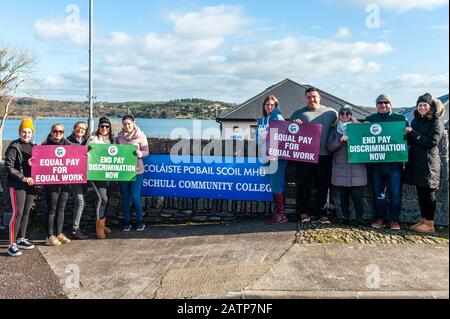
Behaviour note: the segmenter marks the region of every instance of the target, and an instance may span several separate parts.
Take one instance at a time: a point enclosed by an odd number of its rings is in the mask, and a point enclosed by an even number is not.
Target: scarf
[[[338,133],[344,136],[348,135],[347,134],[347,124],[351,123],[351,121],[345,122],[340,121],[342,120],[338,120],[336,128]]]
[[[135,130],[133,130],[133,131],[129,133],[123,130],[122,129],[122,133],[125,139],[129,141],[133,139],[136,134],[137,136],[140,131],[140,129],[136,124],[135,126]]]

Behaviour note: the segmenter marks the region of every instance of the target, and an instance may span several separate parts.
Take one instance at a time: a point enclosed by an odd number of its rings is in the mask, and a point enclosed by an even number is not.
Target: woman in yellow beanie
[[[31,176],[31,169],[30,160],[32,156],[32,147],[35,145],[31,142],[34,131],[34,126],[31,119],[24,119],[19,126],[19,132],[20,138],[12,142],[8,147],[5,154],[5,164],[8,174],[8,182],[13,213],[9,227],[9,241],[8,254],[14,257],[22,255],[21,250],[29,250],[34,248],[34,245],[29,242],[26,238],[26,233],[29,217],[29,213],[33,204],[36,194],[34,186],[34,182]]]

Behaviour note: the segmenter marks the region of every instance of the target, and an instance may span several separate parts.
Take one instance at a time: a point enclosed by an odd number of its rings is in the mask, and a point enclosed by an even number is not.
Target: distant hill
[[[150,118],[179,118],[214,119],[221,113],[236,106],[236,104],[200,99],[182,99],[178,100],[158,102],[123,102],[119,103],[101,102],[94,103],[94,117],[102,116],[117,117],[121,117],[129,112],[137,117]],[[9,112],[9,118],[38,117],[88,117],[89,106],[87,102],[80,102],[60,101],[39,99],[18,97],[12,102]],[[1,106],[6,101],[0,101]]]

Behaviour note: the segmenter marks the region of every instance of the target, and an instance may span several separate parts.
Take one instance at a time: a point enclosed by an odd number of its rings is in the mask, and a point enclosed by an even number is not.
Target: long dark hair
[[[437,104],[435,100],[434,99],[430,105],[430,109],[424,116],[425,119],[431,120],[436,117],[440,117],[435,115],[437,114]],[[417,111],[417,105],[414,111],[414,117],[417,118],[421,118],[421,114]]]
[[[110,128],[108,136],[110,143],[112,144],[114,143],[114,139],[113,134],[112,124],[109,124]],[[98,125],[97,132],[96,130],[95,134],[97,137],[103,136],[100,133],[100,126],[105,123],[99,123]]]
[[[262,113],[266,116],[270,115],[268,113],[267,115],[265,108],[265,104],[269,101],[274,101],[275,103],[275,109],[278,108],[279,104],[279,102],[276,96],[274,95],[269,95],[264,99],[262,109]]]

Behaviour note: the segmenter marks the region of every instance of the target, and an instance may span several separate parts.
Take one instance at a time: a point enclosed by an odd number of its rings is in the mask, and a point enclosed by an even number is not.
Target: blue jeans
[[[399,221],[401,211],[402,193],[402,179],[403,163],[378,163],[376,164],[372,164],[372,183],[374,195],[375,218],[380,218],[386,221],[388,218],[388,207],[390,212],[389,221]],[[390,193],[390,199],[389,204],[386,197],[388,186]]]
[[[278,168],[276,172],[272,174],[269,174],[269,181],[272,191],[272,193],[277,193],[284,194],[285,190],[285,173],[288,161],[283,160],[279,160],[278,163]]]
[[[143,220],[143,209],[141,203],[141,189],[143,181],[144,174],[136,175],[136,180],[129,182],[119,182],[120,187],[120,191],[122,200],[122,204],[124,209],[124,214],[125,222],[129,223],[131,221],[131,217],[130,210],[131,200],[133,201],[136,211],[137,222],[142,224]]]

